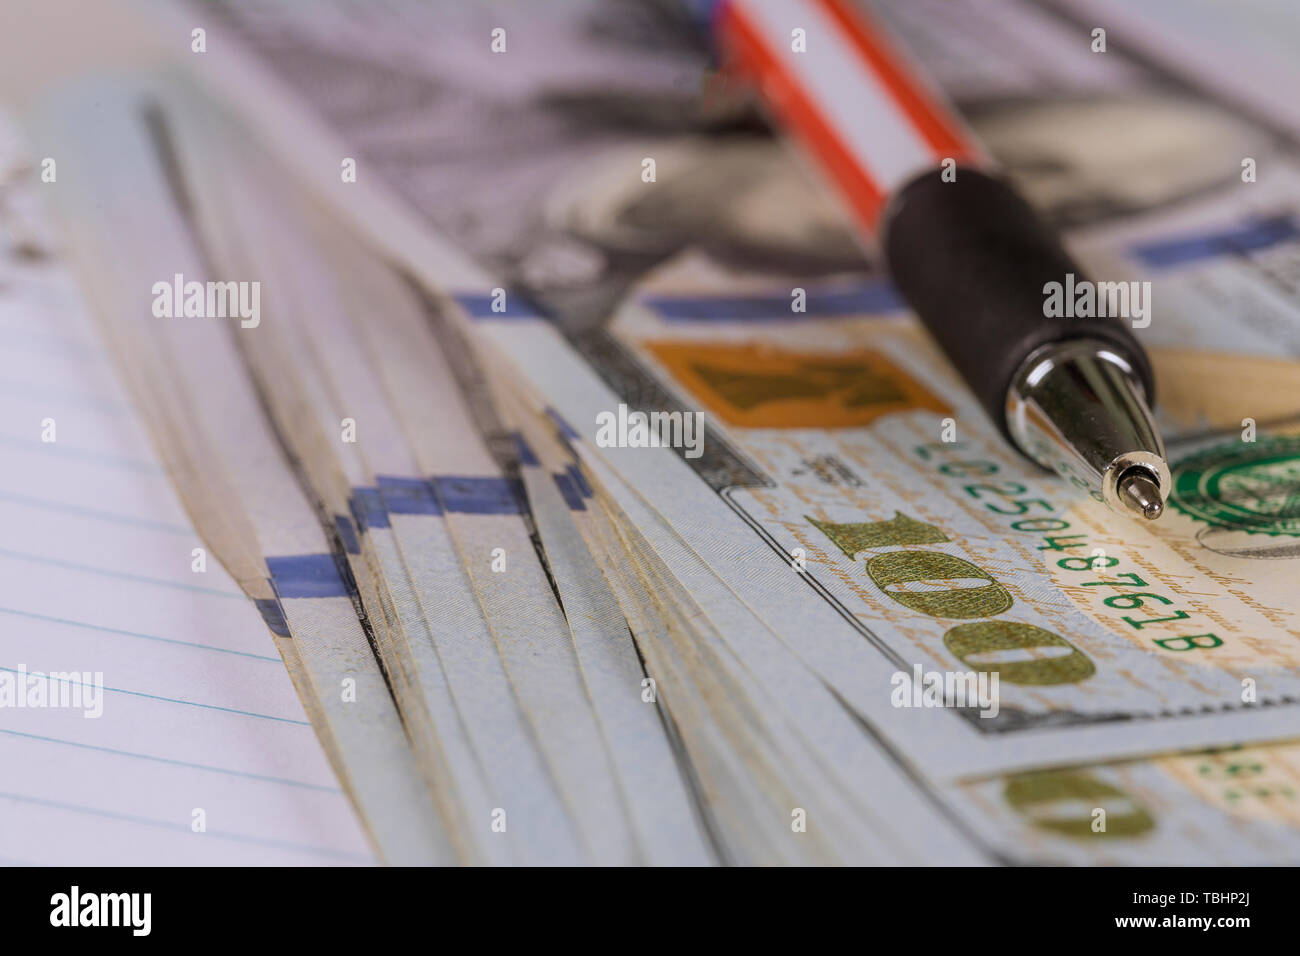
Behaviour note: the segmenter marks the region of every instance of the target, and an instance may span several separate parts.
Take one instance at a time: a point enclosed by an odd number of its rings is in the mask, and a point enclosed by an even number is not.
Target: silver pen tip
[[[1160,517],[1164,509],[1160,486],[1146,473],[1140,470],[1132,470],[1121,478],[1118,487],[1119,496],[1126,508],[1147,520],[1154,520]]]

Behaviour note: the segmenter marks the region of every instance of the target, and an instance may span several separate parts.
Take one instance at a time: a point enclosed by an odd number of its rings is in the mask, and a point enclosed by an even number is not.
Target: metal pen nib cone
[[[1022,365],[1009,390],[1006,409],[1008,431],[1025,453],[1120,513],[1153,521],[1161,515],[1172,483],[1164,448],[1146,400],[1145,391],[1132,366],[1103,342],[1085,338],[1048,344],[1033,353]]]
[[[1163,503],[1160,487],[1144,472],[1133,471],[1120,478],[1118,485],[1119,497],[1130,510],[1149,520],[1156,520],[1163,512]]]

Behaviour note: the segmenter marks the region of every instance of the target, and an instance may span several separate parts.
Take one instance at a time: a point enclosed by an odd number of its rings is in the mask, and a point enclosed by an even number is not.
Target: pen
[[[1152,417],[1154,383],[1150,362],[1129,327],[1115,317],[1066,317],[1047,307],[1049,290],[1088,284],[1056,234],[994,170],[990,161],[933,87],[867,13],[843,0],[722,0],[713,9],[715,35],[728,68],[751,80],[774,119],[803,149],[837,189],[860,227],[878,239],[894,284],[961,375],[1005,438],[1020,452],[1120,512],[1152,520],[1161,516],[1171,483],[1163,443]]]

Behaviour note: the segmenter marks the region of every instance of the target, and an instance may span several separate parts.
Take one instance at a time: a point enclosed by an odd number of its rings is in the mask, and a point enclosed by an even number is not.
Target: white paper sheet
[[[116,864],[293,865],[373,862],[369,844],[319,745],[263,620],[215,559],[200,574],[192,570],[192,549],[201,547],[114,373],[70,274],[52,247],[36,201],[41,185],[30,167],[22,177],[31,185],[0,185],[0,583],[0,685],[69,690],[68,683],[24,675],[66,672],[94,687],[102,674],[102,715],[96,718],[82,687],[81,707],[20,706],[0,696],[0,862],[14,864],[95,865]],[[0,128],[0,178],[16,168],[13,135]]]

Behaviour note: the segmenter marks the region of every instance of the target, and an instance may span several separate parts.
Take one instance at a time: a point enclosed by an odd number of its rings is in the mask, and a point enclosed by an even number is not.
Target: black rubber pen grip
[[[1145,388],[1148,405],[1155,399],[1151,365],[1124,319],[1045,316],[1046,283],[1064,283],[1071,272],[1077,282],[1086,278],[1055,234],[1019,194],[1004,182],[972,169],[957,169],[955,181],[944,182],[938,169],[913,180],[893,197],[883,224],[884,253],[894,282],[1006,437],[1005,400],[1014,375],[1031,352],[1046,343],[1086,337],[1102,340],[1133,366]]]

